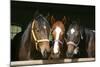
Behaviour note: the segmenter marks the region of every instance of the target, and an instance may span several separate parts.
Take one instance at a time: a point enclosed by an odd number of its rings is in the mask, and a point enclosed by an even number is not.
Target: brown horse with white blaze
[[[52,41],[53,45],[51,47],[51,53],[50,57],[53,59],[54,59],[57,58],[55,59],[63,57],[64,55],[63,51],[64,53],[64,35],[65,29],[64,25],[66,21],[66,17],[64,16],[62,20],[56,20],[52,15],[51,20],[51,26],[52,24],[51,28],[51,32],[53,40]]]

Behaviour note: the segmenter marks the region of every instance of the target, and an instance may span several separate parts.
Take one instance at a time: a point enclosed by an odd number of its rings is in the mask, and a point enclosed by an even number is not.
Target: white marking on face
[[[61,31],[61,28],[57,27],[56,28],[54,31],[56,32],[56,36],[54,45],[54,49],[53,50],[55,54],[58,53],[59,47],[58,42]]]
[[[44,29],[46,29],[46,26],[44,26]]]
[[[75,30],[73,27],[71,30],[71,34],[72,34],[76,31]]]

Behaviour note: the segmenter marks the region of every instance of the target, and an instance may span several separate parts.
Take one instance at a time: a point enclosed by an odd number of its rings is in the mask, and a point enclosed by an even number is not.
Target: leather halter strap
[[[76,47],[78,47],[78,46],[80,42],[80,38],[77,44],[71,41],[67,42],[67,45],[71,44],[72,45]]]
[[[64,43],[60,40],[54,40],[54,42],[58,41],[62,46],[63,44]]]
[[[38,40],[35,35],[33,30],[34,26],[34,24],[36,21],[35,19],[32,24],[32,31],[31,29],[32,35],[36,45],[36,49],[38,49],[38,43],[43,42],[49,42],[49,39],[42,39]]]

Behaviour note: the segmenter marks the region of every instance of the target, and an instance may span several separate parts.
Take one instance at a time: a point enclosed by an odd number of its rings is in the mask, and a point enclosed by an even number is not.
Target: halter
[[[75,46],[74,52],[76,55],[79,49],[78,45],[80,42],[80,38],[77,44],[73,42],[69,41],[68,43],[67,41],[67,45],[71,44],[71,45]]]
[[[36,20],[34,20],[32,24],[32,31],[31,29],[32,35],[36,45],[36,49],[38,49],[38,43],[43,42],[47,42],[45,41],[49,42],[49,39],[42,39],[38,40],[35,35],[33,30],[34,26],[34,24]]]
[[[57,41],[62,45],[63,45],[63,42],[60,40],[54,40],[54,42],[58,42]]]
[[[73,42],[69,41],[68,43],[67,41],[67,45],[71,44],[76,47],[77,47],[80,42],[80,38],[77,44]]]
[[[71,41],[67,42],[67,45],[71,44],[76,47],[77,47],[80,42],[81,39],[83,39],[83,36],[81,34],[78,42],[79,43],[75,43]],[[64,39],[67,41],[65,37]]]

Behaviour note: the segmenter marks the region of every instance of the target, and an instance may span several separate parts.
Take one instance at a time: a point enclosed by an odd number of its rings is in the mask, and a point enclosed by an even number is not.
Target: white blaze
[[[54,50],[53,48],[54,53],[58,53],[59,46],[58,43],[59,38],[61,30],[59,27],[56,27],[55,31],[56,33],[56,37],[54,45]]]
[[[46,26],[44,26],[44,29],[46,29]]]
[[[72,34],[76,31],[75,30],[73,27],[71,30],[71,34]]]

